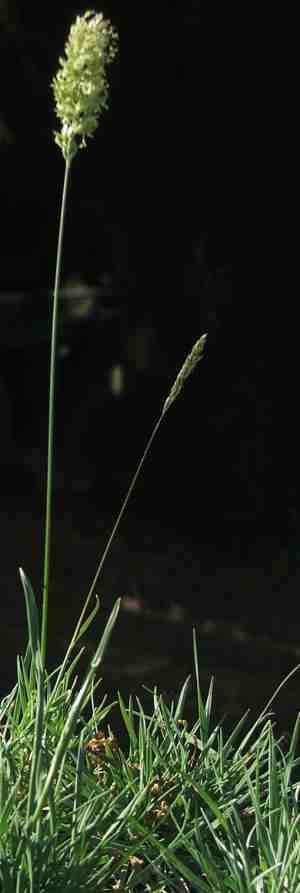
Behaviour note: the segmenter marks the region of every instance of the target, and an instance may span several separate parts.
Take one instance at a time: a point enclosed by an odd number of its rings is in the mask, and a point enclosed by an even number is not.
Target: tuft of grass
[[[29,624],[29,644],[24,658],[19,658],[17,685],[0,705],[0,890],[9,893],[100,890],[105,893],[120,889],[129,893],[176,893],[223,893],[226,889],[242,893],[279,893],[286,890],[300,893],[300,796],[298,743],[300,724],[300,713],[288,746],[275,738],[273,722],[269,714],[269,703],[250,731],[245,731],[246,714],[225,738],[221,724],[211,727],[213,682],[205,698],[201,690],[196,638],[194,631],[195,712],[189,726],[184,714],[191,677],[187,677],[176,698],[168,702],[156,686],[151,693],[152,707],[146,710],[139,696],[125,704],[120,691],[117,703],[107,705],[105,694],[95,708],[95,676],[118,614],[116,604],[85,678],[77,691],[76,669],[77,657],[58,683],[59,669],[48,675],[42,664],[39,640],[35,635],[38,619],[34,596],[23,573]],[[122,748],[107,721],[113,707],[119,709],[125,734]]]

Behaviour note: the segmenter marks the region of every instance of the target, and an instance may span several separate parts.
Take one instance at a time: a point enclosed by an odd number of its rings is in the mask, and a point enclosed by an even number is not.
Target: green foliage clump
[[[39,621],[31,586],[22,574],[29,619],[29,644],[24,659],[19,657],[17,685],[0,706],[0,891],[11,893],[100,890],[105,893],[115,890],[144,893],[193,893],[223,893],[226,889],[242,893],[279,893],[284,890],[300,893],[300,784],[293,779],[300,762],[296,755],[300,715],[287,749],[277,740],[266,708],[250,730],[243,734],[245,716],[225,740],[221,725],[212,728],[213,679],[205,701],[200,690],[197,647],[194,635],[195,681],[195,717],[189,728],[183,712],[191,680],[189,676],[176,699],[168,703],[156,687],[152,693],[153,708],[146,711],[139,697],[125,705],[120,692],[117,704],[107,704],[105,695],[95,708],[96,673],[117,617],[118,603],[114,608],[80,690],[75,675],[79,654],[68,665],[49,674],[43,669],[39,643],[34,634]],[[121,747],[106,719],[116,705],[123,720],[125,737]]]

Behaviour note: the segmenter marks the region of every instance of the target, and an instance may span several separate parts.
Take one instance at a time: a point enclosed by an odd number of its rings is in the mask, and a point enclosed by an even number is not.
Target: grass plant
[[[75,21],[54,86],[57,111],[63,125],[56,139],[66,161],[55,278],[50,370],[48,457],[42,620],[27,573],[20,569],[27,614],[28,644],[25,655],[17,658],[16,685],[0,704],[0,893],[80,893],[84,891],[155,893],[300,893],[300,821],[299,740],[300,714],[289,742],[276,738],[274,720],[270,709],[278,691],[300,667],[296,667],[281,684],[250,729],[246,713],[226,737],[222,725],[212,726],[213,679],[205,698],[201,687],[197,640],[193,632],[194,668],[194,717],[189,726],[185,718],[185,703],[191,680],[190,676],[172,701],[161,694],[158,686],[151,692],[152,710],[147,709],[138,696],[125,703],[120,691],[116,702],[107,704],[106,694],[101,695],[99,668],[116,622],[120,603],[117,599],[83,679],[77,679],[78,665],[83,650],[77,647],[100,607],[97,595],[93,609],[89,607],[102,567],[150,447],[167,412],[203,354],[206,335],[197,340],[171,388],[129,488],[104,551],[62,664],[50,674],[47,669],[48,596],[49,592],[57,321],[65,212],[70,166],[77,152],[93,134],[108,97],[104,66],[115,54],[116,35],[103,17],[88,13]],[[108,721],[113,706],[123,719],[125,744],[120,745]]]

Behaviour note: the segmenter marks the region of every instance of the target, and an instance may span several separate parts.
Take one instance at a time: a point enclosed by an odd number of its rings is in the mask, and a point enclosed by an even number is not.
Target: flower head
[[[166,412],[182,390],[184,383],[203,356],[205,345],[207,338],[207,334],[204,334],[196,341],[191,351],[187,356],[179,372],[167,398],[164,403],[162,411],[162,415]]]
[[[106,77],[106,67],[115,57],[117,50],[117,33],[108,21],[101,15],[88,10],[83,16],[78,16],[71,27],[65,48],[65,57],[59,59],[60,67],[52,82],[57,116],[61,122],[61,131],[55,133],[55,141],[60,147],[65,159],[72,159],[79,148],[85,147],[87,138],[92,137],[97,127],[100,114],[108,106],[108,83]]]

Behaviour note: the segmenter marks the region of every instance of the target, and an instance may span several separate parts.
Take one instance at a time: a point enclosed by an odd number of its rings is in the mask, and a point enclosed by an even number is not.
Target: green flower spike
[[[56,107],[56,113],[61,122],[61,131],[55,133],[55,141],[61,149],[66,161],[71,161],[78,149],[86,146],[86,138],[92,137],[97,127],[100,114],[108,106],[108,83],[106,77],[106,67],[116,56],[118,35],[108,20],[104,19],[102,14],[96,14],[92,11],[88,11],[82,16],[78,16],[71,28],[65,48],[65,57],[59,59],[60,67],[52,83]]]

